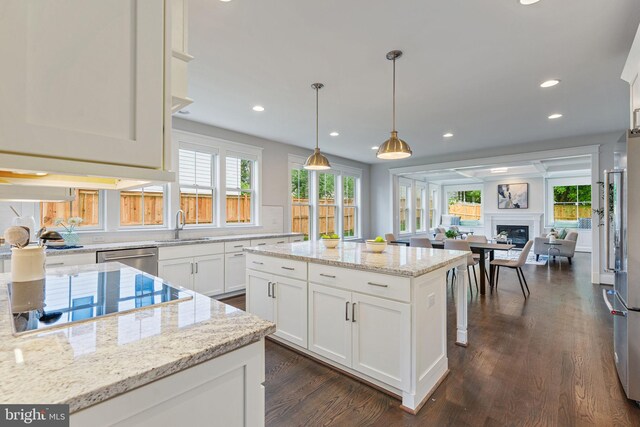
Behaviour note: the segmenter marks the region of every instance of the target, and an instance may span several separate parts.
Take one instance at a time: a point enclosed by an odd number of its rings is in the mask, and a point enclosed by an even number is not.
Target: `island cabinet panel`
[[[2,151],[31,156],[65,158],[99,163],[120,164],[146,168],[163,169],[164,136],[165,118],[168,108],[164,102],[165,38],[165,1],[135,1],[70,0],[62,2],[5,0],[0,17],[0,52],[5,60],[0,68],[0,79],[3,83],[3,93],[0,99],[0,146]]]
[[[409,385],[410,369],[410,347],[411,315],[410,305],[357,293],[353,293],[351,298],[354,309],[352,315],[352,345],[353,353],[352,368],[369,376],[401,389],[405,389]]]
[[[313,263],[309,263],[309,281],[311,282],[338,287],[366,294],[407,302],[411,300],[411,285],[410,278],[406,277],[400,277],[366,271],[362,271]]]
[[[247,311],[276,324],[276,330],[275,335],[301,347],[307,348],[307,282],[257,271],[247,270],[246,282],[248,287],[247,298]]]
[[[309,287],[309,350],[319,355],[348,367],[351,367],[351,353],[352,349],[351,342],[351,292],[311,283]]]
[[[203,256],[194,258],[194,287],[195,291],[209,296],[221,294],[225,292],[224,286],[225,262],[224,255],[220,254],[219,255]]]

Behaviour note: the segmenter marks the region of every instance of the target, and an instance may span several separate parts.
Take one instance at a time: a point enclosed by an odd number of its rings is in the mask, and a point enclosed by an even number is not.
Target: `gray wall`
[[[311,150],[270,140],[209,125],[177,118],[173,118],[173,129],[210,136],[234,142],[263,147],[262,205],[271,206],[282,206],[284,211],[284,221],[285,231],[287,231],[290,223],[290,213],[288,209],[288,155],[290,154],[306,157],[311,154]],[[370,165],[331,155],[325,153],[331,162],[362,169],[361,191],[362,195],[362,231],[364,239],[370,237],[370,181]]]

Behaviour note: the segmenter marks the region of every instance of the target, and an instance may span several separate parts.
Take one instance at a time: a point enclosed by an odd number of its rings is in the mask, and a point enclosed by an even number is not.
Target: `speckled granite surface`
[[[180,246],[186,245],[236,241],[271,238],[300,236],[303,234],[297,233],[264,233],[260,234],[245,234],[211,237],[205,237],[192,240],[179,240],[171,241],[167,240],[157,241],[141,241],[125,242],[105,243],[85,245],[81,248],[60,250],[50,249],[46,251],[47,256],[66,255],[70,254],[87,253],[105,250],[115,250],[148,247],[157,247]],[[0,250],[0,260],[10,259],[11,255],[9,246],[3,246]]]
[[[375,253],[367,251],[365,243],[340,242],[337,248],[333,249],[325,248],[321,242],[300,242],[296,243],[273,245],[262,247],[244,248],[246,252],[335,266],[409,277],[417,277],[456,262],[463,261],[469,252],[437,249],[430,249],[388,245],[383,253]]]
[[[6,286],[10,274],[0,274],[0,400],[4,403],[61,403],[70,405],[70,411],[74,412],[158,379],[211,359],[258,340],[275,331],[275,325],[242,311],[197,293],[193,299],[118,315],[110,316],[36,334],[17,337],[12,336],[11,319]],[[73,274],[79,271],[99,271],[103,269],[120,267],[117,263],[51,269],[48,273]]]

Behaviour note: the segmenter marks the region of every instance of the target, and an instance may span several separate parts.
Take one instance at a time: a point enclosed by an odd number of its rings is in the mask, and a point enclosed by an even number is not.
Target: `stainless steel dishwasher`
[[[138,269],[147,273],[157,276],[158,270],[158,249],[155,247],[145,247],[143,248],[136,248],[120,250],[97,251],[97,263],[115,262],[119,262]]]

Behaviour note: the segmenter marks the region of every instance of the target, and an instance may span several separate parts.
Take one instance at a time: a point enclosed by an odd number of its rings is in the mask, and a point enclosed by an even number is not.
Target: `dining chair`
[[[434,240],[441,241],[447,240],[446,239],[446,235],[443,233],[436,233]]]
[[[467,235],[466,240],[467,242],[472,243],[488,243],[488,240],[486,236],[482,235]],[[472,254],[476,260],[480,261],[481,255],[476,253]],[[487,280],[489,282],[489,278],[488,273],[486,267],[485,269],[485,276]],[[489,255],[488,251],[485,255],[485,261]]]
[[[495,266],[495,285],[496,291],[498,286],[499,272],[501,267],[504,267],[516,270],[522,292],[526,300],[528,292],[530,296],[530,291],[522,270],[522,266],[525,265],[527,258],[533,244],[533,240],[529,240],[524,246],[520,255],[517,260],[501,259],[497,259],[490,262],[490,265]],[[526,287],[527,293],[524,292]]]
[[[410,245],[411,247],[432,248],[432,245],[430,239],[426,237],[411,237],[410,240]]]
[[[470,248],[469,243],[463,240],[447,239],[444,243],[444,249],[453,250],[465,251],[469,252],[467,259],[467,270],[469,282],[469,286],[472,296],[473,294],[471,282],[471,275],[469,267],[472,267],[475,281],[476,290],[478,290],[478,284],[476,272],[475,265],[478,264],[478,260],[474,258]]]
[[[394,234],[392,233],[386,233],[385,236],[385,240],[388,242],[395,241],[396,239]]]

